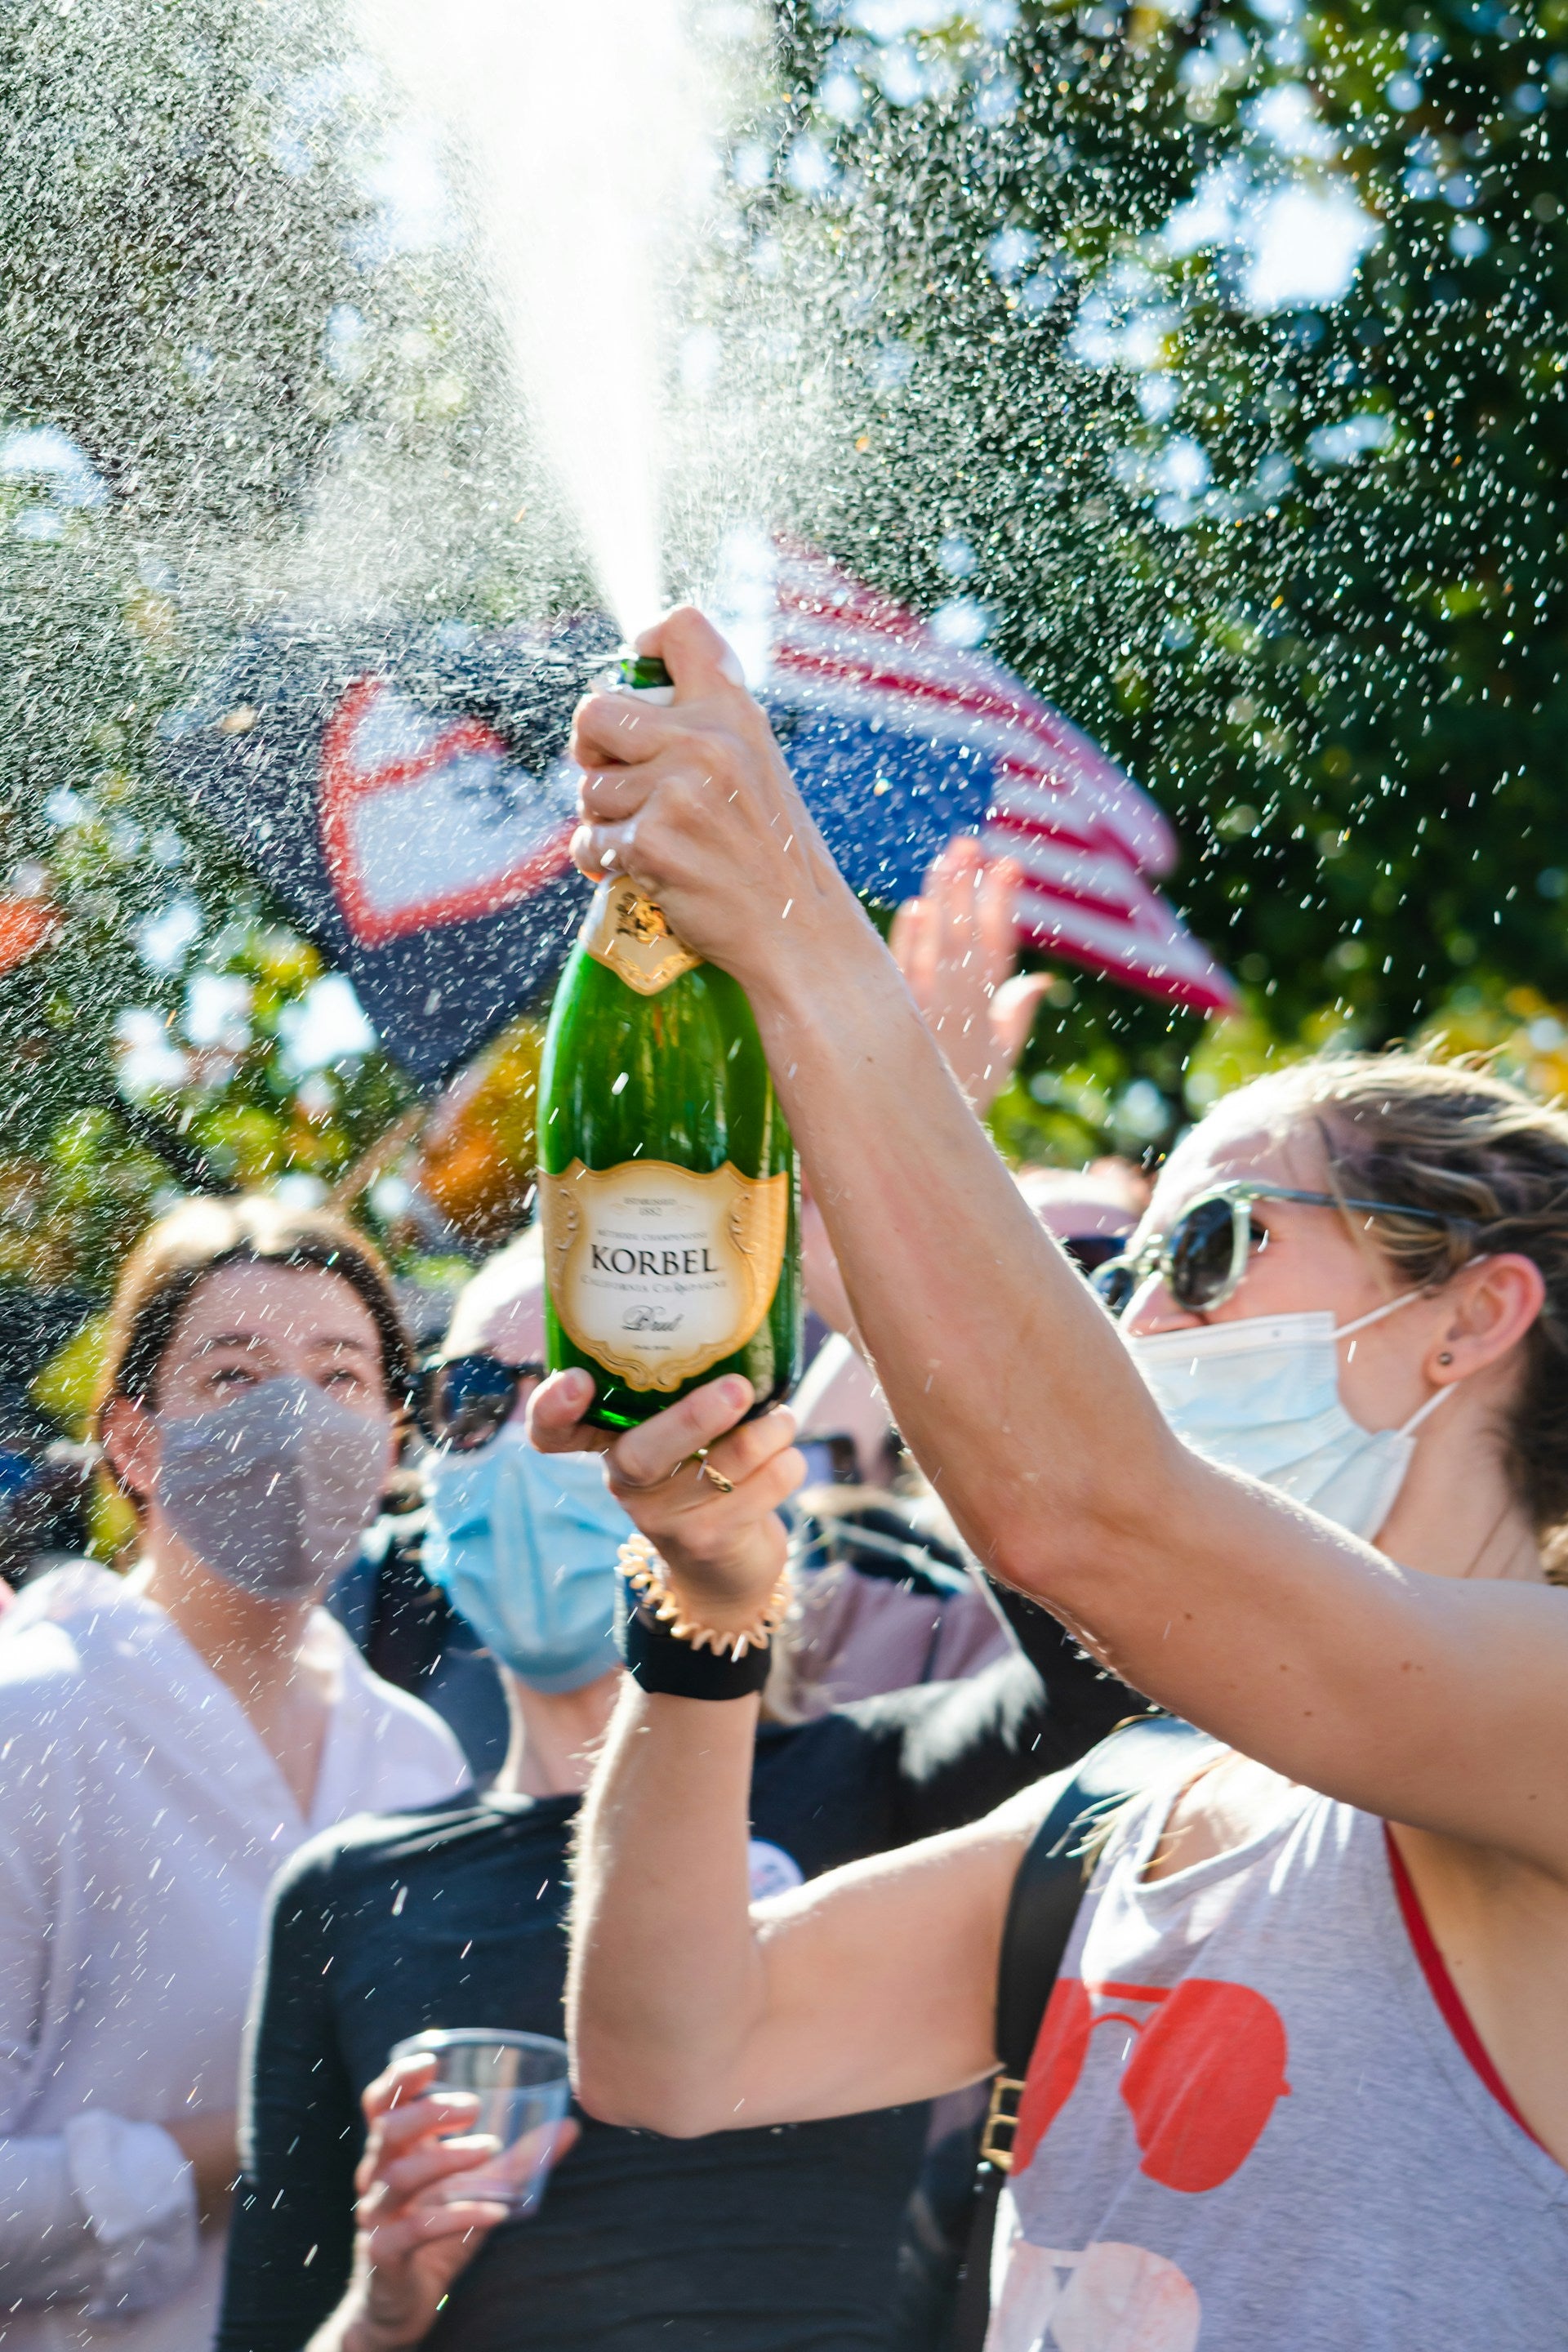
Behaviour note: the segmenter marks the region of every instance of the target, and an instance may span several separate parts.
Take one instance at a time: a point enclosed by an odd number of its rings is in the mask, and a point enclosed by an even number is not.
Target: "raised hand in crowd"
[[[1014,902],[1021,874],[1015,860],[988,858],[972,837],[957,837],[932,862],[918,895],[901,903],[895,915],[889,946],[929,1029],[936,1039],[967,1098],[982,1117],[1006,1085],[1026,1046],[1039,1003],[1051,984],[1049,974],[1020,973]],[[801,1238],[805,1290],[810,1306],[834,1331],[851,1333],[853,1316],[818,1205],[807,1183],[802,1188]]]
[[[920,894],[900,905],[889,941],[893,957],[962,1089],[982,1117],[1010,1078],[1027,1041],[1035,1015],[1051,982],[1048,973],[1019,973],[1015,901],[1022,872],[1012,858],[988,859],[977,842],[964,835],[951,842],[930,867]]]

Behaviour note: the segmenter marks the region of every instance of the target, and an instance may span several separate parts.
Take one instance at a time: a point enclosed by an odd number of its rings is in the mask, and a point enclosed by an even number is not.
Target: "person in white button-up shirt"
[[[56,1570],[26,1588],[0,1625],[0,2352],[207,2352],[221,2277],[243,2023],[268,1881],[305,1838],[358,1811],[438,1802],[468,1779],[458,1745],[433,1712],[374,1677],[317,1599],[375,1507],[408,1375],[404,1344],[385,1274],[363,1241],[334,1221],[251,1200],[189,1203],[155,1227],[126,1271],[111,1328],[104,1453],[139,1510],[138,1559],[127,1578],[85,1562]]]

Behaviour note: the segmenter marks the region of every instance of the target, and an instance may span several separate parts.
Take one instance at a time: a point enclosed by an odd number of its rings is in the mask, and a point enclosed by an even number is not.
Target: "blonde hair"
[[[1226,1098],[1226,1116],[1242,1106],[1278,1133],[1311,1122],[1327,1153],[1331,1184],[1339,1193],[1393,1203],[1394,1213],[1364,1220],[1392,1270],[1411,1287],[1438,1287],[1474,1256],[1509,1252],[1530,1257],[1539,1268],[1545,1286],[1545,1302],[1522,1343],[1522,1378],[1501,1433],[1515,1491],[1531,1517],[1554,1570],[1568,1562],[1568,1117],[1472,1062],[1441,1062],[1407,1050],[1384,1054],[1323,1056],[1275,1072]],[[1442,1213],[1444,1224],[1397,1216],[1399,1205]]]

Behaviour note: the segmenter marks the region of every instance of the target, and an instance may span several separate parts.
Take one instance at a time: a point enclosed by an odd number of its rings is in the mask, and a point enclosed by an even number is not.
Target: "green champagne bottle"
[[[758,1409],[786,1395],[799,1374],[801,1324],[797,1163],[750,1007],[737,982],[687,950],[657,907],[624,877],[601,882],[558,986],[544,1043],[539,1100],[539,1192],[546,1273],[546,1356],[551,1370],[584,1367],[596,1382],[589,1420],[617,1431],[641,1423],[702,1382],[736,1370],[752,1381]],[[668,673],[646,656],[621,662],[622,688],[668,698]]]

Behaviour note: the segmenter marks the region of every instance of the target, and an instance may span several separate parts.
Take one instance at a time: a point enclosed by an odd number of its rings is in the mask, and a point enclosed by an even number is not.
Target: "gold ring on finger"
[[[699,1450],[699,1478],[707,1480],[720,1495],[729,1495],[734,1491],[734,1482],[715,1467],[710,1459],[707,1447]]]

